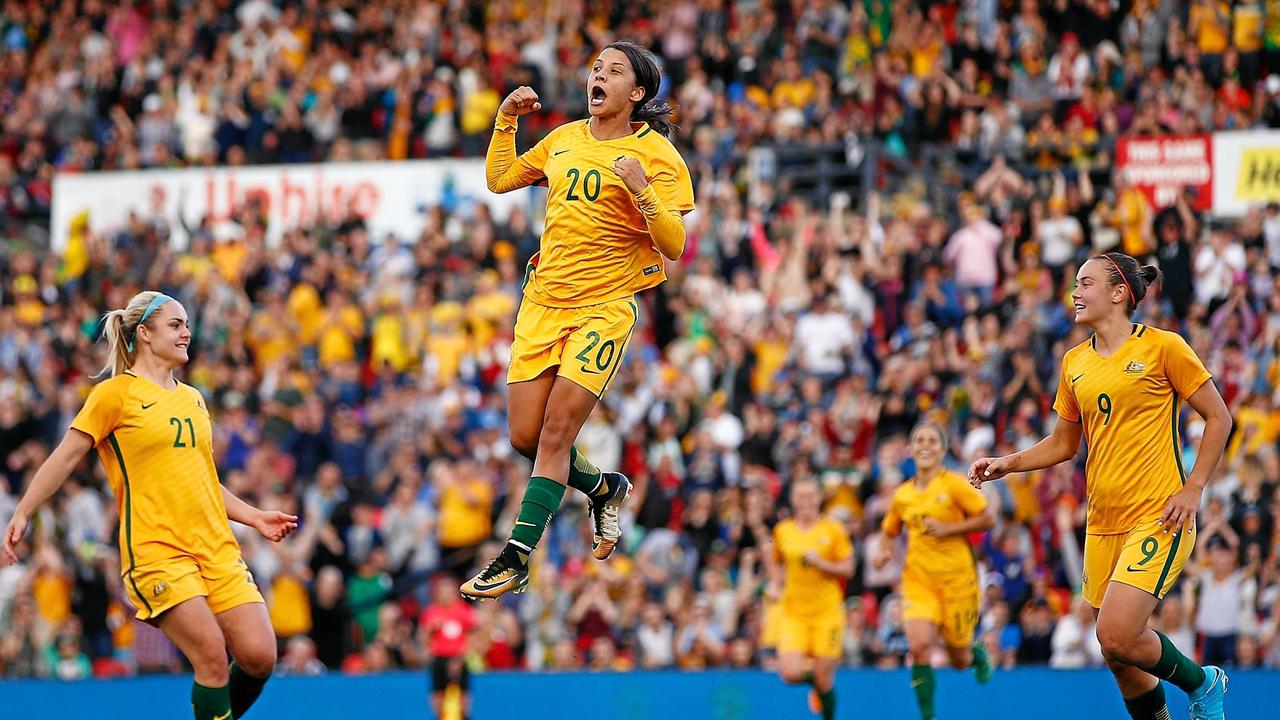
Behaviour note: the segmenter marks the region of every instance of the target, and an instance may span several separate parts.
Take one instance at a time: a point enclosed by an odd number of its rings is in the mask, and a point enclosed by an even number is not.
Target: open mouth
[[[607,94],[603,87],[599,85],[593,85],[590,92],[590,99],[589,101],[592,106],[598,106],[603,105],[607,97]]]

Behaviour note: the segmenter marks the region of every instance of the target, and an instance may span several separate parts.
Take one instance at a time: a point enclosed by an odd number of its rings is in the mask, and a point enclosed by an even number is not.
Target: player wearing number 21
[[[1092,328],[1094,336],[1064,354],[1054,409],[1060,417],[1052,434],[1030,449],[1004,457],[979,459],[970,468],[970,482],[976,486],[1011,473],[1039,470],[1074,458],[1083,435],[1089,452],[1086,474],[1088,515],[1084,559],[1083,596],[1098,611],[1097,636],[1130,715],[1137,720],[1168,720],[1162,679],[1175,684],[1189,695],[1193,720],[1222,719],[1227,678],[1219,667],[1201,667],[1180,653],[1164,635],[1147,627],[1149,617],[1176,579],[1194,546],[1196,513],[1207,481],[1219,463],[1233,420],[1206,368],[1180,335],[1131,321],[1131,315],[1161,274],[1155,266],[1140,266],[1129,256],[1114,252],[1090,258],[1079,270],[1073,295],[1076,322]],[[1184,473],[1179,432],[1179,403],[1183,398],[1205,419],[1205,429],[1191,474]]]
[[[513,448],[535,463],[509,541],[497,558],[460,588],[469,598],[492,598],[527,587],[529,559],[568,485],[587,495],[594,524],[593,555],[606,560],[620,539],[619,510],[631,486],[621,473],[602,472],[572,446],[579,431],[620,368],[638,318],[635,294],[665,281],[664,259],[678,259],[686,243],[682,215],[694,209],[689,169],[669,140],[671,107],[656,100],[662,76],[654,54],[632,43],[616,42],[602,49],[586,76],[588,118],[559,126],[519,158],[514,148],[518,117],[541,109],[536,92],[527,86],[515,89],[500,106],[485,164],[489,190],[502,193],[544,182],[548,185],[546,218],[539,252],[528,264],[508,373],[510,438]]]
[[[221,487],[214,464],[209,410],[198,390],[175,379],[172,371],[187,362],[191,334],[186,311],[179,302],[159,292],[147,291],[135,295],[124,309],[109,311],[102,326],[111,357],[103,372],[113,376],[94,386],[58,447],[36,472],[4,534],[3,553],[14,564],[31,516],[57,490],[91,448],[96,447],[119,508],[121,566],[124,586],[141,619],[159,627],[187,657],[195,670],[191,701],[195,720],[241,718],[261,692],[276,661],[275,639],[263,598],[243,560],[228,519],[249,525],[270,541],[280,541],[298,526],[296,516],[256,509]],[[173,717],[175,713],[160,710],[160,716]],[[227,648],[235,661],[228,667]]]

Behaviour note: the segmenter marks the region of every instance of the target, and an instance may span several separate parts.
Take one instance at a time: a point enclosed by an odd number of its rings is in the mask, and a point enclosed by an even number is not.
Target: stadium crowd
[[[1060,355],[1084,336],[1070,321],[1069,283],[1083,257],[1113,247],[1162,266],[1166,286],[1136,320],[1182,331],[1213,373],[1237,421],[1227,457],[1204,498],[1196,554],[1158,614],[1162,630],[1205,663],[1280,666],[1280,207],[1258,208],[1239,221],[1209,221],[1189,192],[1162,210],[1110,168],[1117,136],[1280,125],[1280,19],[1271,3],[1179,2],[854,2],[493,3],[196,1],[5,3],[1,6],[0,199],[6,233],[0,330],[0,520],[74,415],[98,367],[98,317],[142,288],[160,289],[187,304],[196,338],[185,377],[211,400],[221,478],[237,494],[302,516],[301,531],[279,546],[240,532],[245,558],[268,599],[286,673],[373,672],[455,655],[474,668],[770,667],[770,611],[764,599],[760,551],[794,477],[819,477],[829,513],[847,525],[860,561],[847,593],[846,664],[898,668],[906,653],[895,567],[873,568],[887,497],[912,472],[904,435],[919,418],[937,418],[951,430],[951,465],[1029,445],[1047,432]],[[268,248],[261,208],[249,201],[217,235],[204,223],[185,250],[170,249],[166,218],[136,216],[125,227],[85,227],[83,244],[58,257],[31,240],[46,223],[53,171],[481,154],[502,92],[518,83],[536,86],[546,109],[521,125],[521,146],[584,109],[580,76],[595,48],[616,35],[635,38],[663,55],[698,196],[688,247],[667,284],[649,293],[628,360],[578,444],[598,466],[626,471],[638,484],[625,516],[625,548],[606,564],[593,562],[583,502],[571,496],[537,554],[529,594],[471,607],[456,599],[457,580],[498,551],[530,468],[506,444],[504,368],[525,259],[538,247],[532,219],[437,207],[421,237],[370,237],[362,218],[294,229]],[[176,670],[178,654],[154,627],[135,621],[119,583],[115,506],[91,460],[37,520],[23,564],[0,569],[0,675],[65,677]],[[974,540],[986,597],[979,631],[1001,665],[1100,666],[1091,613],[1079,598],[1083,462],[987,486],[1001,513],[998,527]],[[752,147],[843,142],[852,162],[871,163],[875,185],[808,199],[748,157]],[[1189,467],[1201,427],[1193,413],[1182,424]]]

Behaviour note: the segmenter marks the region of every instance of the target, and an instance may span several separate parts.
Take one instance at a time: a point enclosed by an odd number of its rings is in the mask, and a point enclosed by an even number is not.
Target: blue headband
[[[167,302],[174,299],[162,293],[158,293],[148,305],[141,317],[138,324],[141,327],[157,308]],[[134,352],[134,340],[130,339],[127,348],[129,352]],[[134,336],[136,337],[137,328],[134,329]]]

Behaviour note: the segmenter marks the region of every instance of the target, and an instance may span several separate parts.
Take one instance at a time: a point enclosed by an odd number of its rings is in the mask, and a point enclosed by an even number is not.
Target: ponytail
[[[635,76],[637,85],[644,89],[644,95],[632,110],[631,120],[645,122],[654,130],[665,137],[669,137],[675,127],[671,120],[675,110],[668,102],[655,100],[661,85],[661,68],[657,57],[653,52],[632,42],[619,41],[607,45],[606,49],[610,48],[618,50],[627,56]]]
[[[108,361],[95,377],[106,375],[114,376],[128,370],[136,359],[135,339],[139,325],[144,325],[157,307],[173,299],[157,291],[144,291],[133,296],[125,308],[111,310],[105,314],[102,323],[102,335],[108,346]]]
[[[632,120],[645,122],[654,130],[664,137],[669,137],[676,127],[671,119],[675,111],[671,105],[665,102],[651,102],[635,109],[632,114]]]
[[[95,377],[104,375],[113,376],[126,370],[132,363],[131,353],[127,350],[128,341],[125,336],[125,309],[115,309],[106,313],[102,322],[102,335],[107,344],[108,354],[107,364],[103,367]]]

